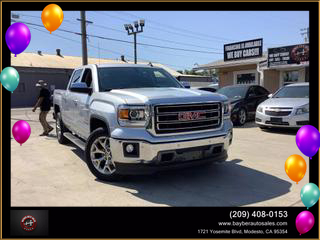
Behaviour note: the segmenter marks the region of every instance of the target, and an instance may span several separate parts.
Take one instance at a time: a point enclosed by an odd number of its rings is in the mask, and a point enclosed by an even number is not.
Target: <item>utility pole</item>
[[[136,65],[137,63],[137,44],[136,37],[136,33],[134,33],[134,59]]]
[[[305,43],[309,42],[309,27],[307,28],[300,29],[302,37],[303,36],[306,36],[304,37]]]
[[[86,24],[89,23],[94,23],[90,21],[86,21],[86,18],[85,11],[80,11],[80,16],[82,18],[78,19],[77,20],[81,22],[81,28],[82,46],[82,63],[83,65],[87,65],[88,64],[87,47],[87,41]]]
[[[136,65],[137,63],[137,42],[136,37],[137,33],[139,33],[143,32],[143,27],[145,26],[145,22],[144,20],[140,20],[140,22],[136,21],[134,23],[134,27],[130,24],[125,24],[124,26],[128,33],[128,35],[134,35],[134,61]],[[139,31],[139,27],[140,25],[140,29]],[[135,26],[135,30],[134,28]]]

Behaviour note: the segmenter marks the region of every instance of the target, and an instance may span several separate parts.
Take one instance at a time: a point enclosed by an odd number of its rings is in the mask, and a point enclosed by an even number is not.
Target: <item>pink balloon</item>
[[[311,212],[307,211],[300,212],[296,219],[296,227],[300,235],[305,233],[311,230],[314,225],[315,220],[313,215]]]
[[[31,129],[29,124],[26,121],[22,120],[18,120],[14,125],[12,129],[12,133],[16,141],[21,145],[28,140],[29,137],[31,133]]]

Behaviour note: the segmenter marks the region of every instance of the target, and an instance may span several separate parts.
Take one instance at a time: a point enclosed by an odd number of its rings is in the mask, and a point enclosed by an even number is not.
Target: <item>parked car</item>
[[[264,88],[258,85],[231,85],[233,86],[228,86],[218,89],[217,92],[224,95],[228,97],[231,104],[231,119],[234,124],[240,125],[244,125],[247,120],[253,119],[254,121],[257,106],[268,98],[269,91]]]
[[[104,180],[113,180],[120,175],[143,173],[151,173],[159,170],[189,166],[226,160],[228,147],[232,142],[232,124],[230,120],[229,104],[227,98],[219,94],[207,93],[203,91],[187,89],[177,80],[162,68],[144,65],[122,64],[104,64],[100,65],[92,64],[75,69],[72,75],[66,90],[54,90],[54,109],[56,117],[56,127],[58,142],[62,144],[71,141],[84,151],[87,165],[92,173],[98,178]]]
[[[217,83],[213,83],[205,86],[192,87],[192,89],[202,90],[214,93],[215,92],[216,92],[219,87],[219,84]]]
[[[256,112],[256,122],[260,128],[277,127],[285,127],[298,128],[304,125],[309,125],[309,83],[297,83],[293,84],[287,85],[279,89],[275,94],[271,95],[269,99],[259,105]]]

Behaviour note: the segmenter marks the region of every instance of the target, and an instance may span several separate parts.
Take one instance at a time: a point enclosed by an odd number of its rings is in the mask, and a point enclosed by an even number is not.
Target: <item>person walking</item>
[[[40,105],[40,110],[39,119],[44,131],[40,136],[48,136],[48,135],[54,128],[50,126],[46,120],[47,115],[50,110],[51,106],[50,97],[50,91],[45,87],[47,87],[47,83],[44,82],[46,81],[40,80],[39,80],[36,85],[37,88],[40,88],[40,93],[36,104],[32,110],[34,112]]]

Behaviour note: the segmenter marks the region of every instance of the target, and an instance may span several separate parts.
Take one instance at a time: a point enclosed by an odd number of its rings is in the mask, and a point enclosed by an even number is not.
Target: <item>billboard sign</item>
[[[300,44],[298,45],[294,45],[276,48],[272,48],[268,49],[268,65],[269,67],[281,65],[296,64],[300,64],[307,63],[309,60],[309,44]]]
[[[224,45],[224,61],[239,60],[251,58],[262,57],[263,45],[263,39],[261,38],[257,39],[240,42],[235,43],[227,44]]]

